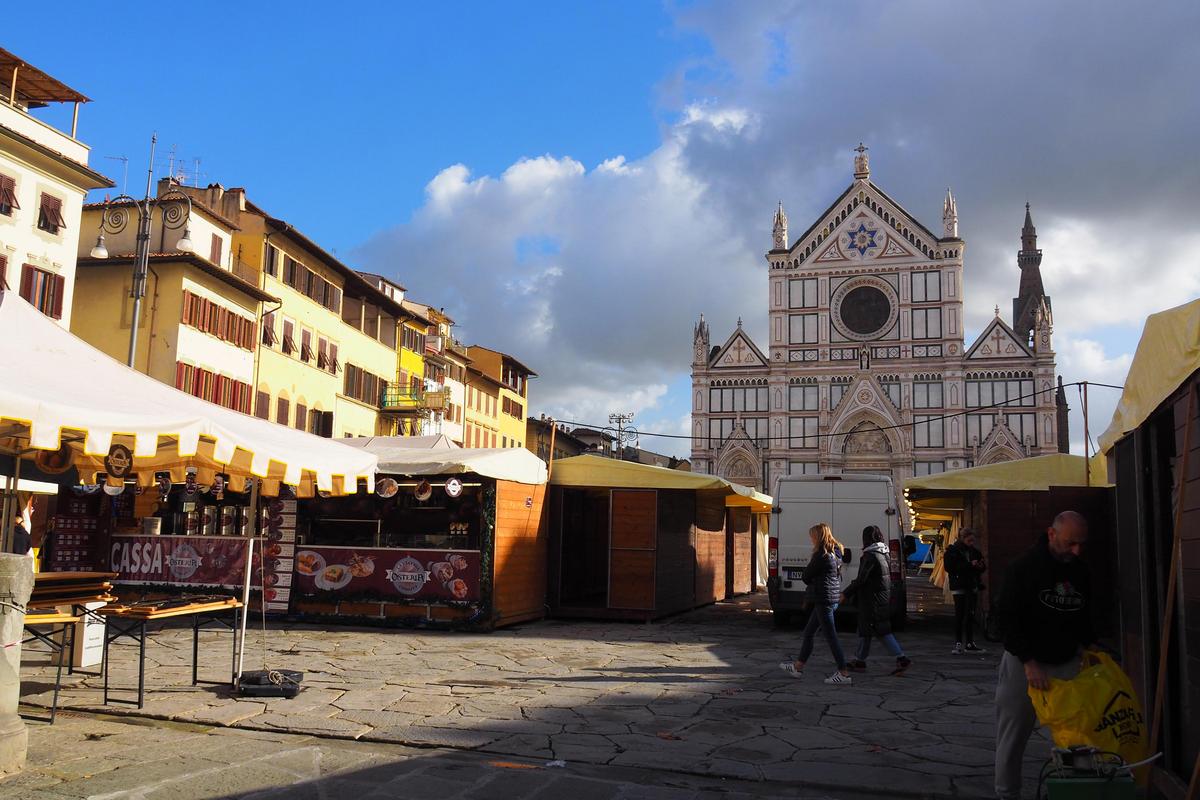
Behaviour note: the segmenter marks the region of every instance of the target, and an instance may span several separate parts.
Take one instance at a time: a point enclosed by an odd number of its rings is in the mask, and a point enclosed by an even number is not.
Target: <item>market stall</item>
[[[0,384],[0,454],[12,457],[14,474],[24,476],[22,463],[31,459],[43,474],[75,470],[83,488],[67,490],[55,521],[52,563],[67,571],[112,570],[119,573],[117,585],[203,585],[239,589],[246,599],[252,572],[244,567],[252,559],[258,496],[287,498],[342,494],[373,490],[377,458],[371,453],[232,411],[171,388],[110,358],[42,315],[12,292],[0,290],[0,340],[5,343],[8,372],[20,378]],[[11,518],[5,515],[4,542],[8,541]]]
[[[915,531],[936,530],[942,539],[933,573],[934,584],[941,585],[940,554],[955,540],[963,526],[974,529],[989,570],[983,577],[982,607],[986,608],[1001,586],[1006,566],[1035,543],[1062,510],[1076,510],[1089,520],[1090,534],[1087,556],[1098,586],[1111,588],[1110,553],[1112,526],[1110,517],[1111,487],[1104,479],[1100,463],[1067,454],[1053,454],[960,470],[906,480],[903,492]],[[1113,608],[1109,596],[1101,616],[1112,616]],[[1112,594],[1103,588],[1097,595],[1103,597]]]
[[[1120,606],[1122,664],[1144,704],[1151,730],[1163,757],[1152,766],[1152,782],[1161,797],[1184,797],[1200,783],[1200,718],[1193,712],[1200,697],[1200,522],[1200,299],[1148,317],[1124,384],[1123,392],[1110,424],[1098,441],[1115,488],[1117,598]]]
[[[724,599],[735,591],[750,591],[753,583],[753,514],[770,508],[770,497],[716,477],[586,455],[554,462],[548,523],[549,543],[549,602],[551,615],[643,619],[652,619]]]
[[[415,448],[407,437],[375,437],[351,442],[378,457],[380,473],[374,495],[300,500],[297,514],[292,613],[304,618],[377,619],[395,623],[488,629],[542,617],[545,609],[545,539],[541,523],[546,479],[546,464],[524,449],[467,449],[438,446]]]

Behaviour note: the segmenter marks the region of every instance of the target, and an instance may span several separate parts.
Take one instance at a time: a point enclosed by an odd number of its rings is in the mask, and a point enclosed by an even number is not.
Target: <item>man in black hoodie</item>
[[[998,603],[1004,634],[1004,651],[999,668],[996,702],[997,729],[995,763],[996,796],[1004,800],[1020,799],[1022,760],[1026,744],[1037,722],[1027,688],[1048,689],[1050,678],[1071,679],[1078,674],[1082,649],[1096,641],[1092,621],[1092,601],[1089,570],[1080,558],[1089,533],[1085,517],[1073,511],[1064,511],[1057,516],[1045,537],[1008,567]]]

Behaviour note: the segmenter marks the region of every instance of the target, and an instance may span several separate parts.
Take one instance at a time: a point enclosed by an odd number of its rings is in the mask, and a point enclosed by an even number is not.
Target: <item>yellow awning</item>
[[[1085,467],[1091,471],[1091,486],[1109,486],[1098,458],[1090,463],[1082,456],[1057,453],[1014,461],[946,472],[936,475],[910,479],[903,484],[905,493],[917,491],[978,490],[989,489],[1027,491],[1045,491],[1051,486],[1086,486]]]
[[[733,483],[717,476],[683,471],[590,455],[582,455],[554,461],[550,481],[551,485],[577,487],[680,489],[685,490],[720,490],[728,493],[727,506],[746,506],[762,511],[769,510],[772,503],[771,497],[748,487]]]
[[[1107,453],[1120,438],[1140,425],[1200,367],[1200,298],[1183,305],[1149,316],[1124,383],[1125,388],[1109,426],[1099,439],[1101,453]]]

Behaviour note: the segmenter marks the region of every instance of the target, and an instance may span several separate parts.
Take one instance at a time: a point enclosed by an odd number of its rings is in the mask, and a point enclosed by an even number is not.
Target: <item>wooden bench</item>
[[[71,663],[71,653],[74,646],[76,626],[83,617],[53,609],[37,613],[27,614],[24,619],[24,630],[29,636],[22,641],[22,645],[36,641],[42,642],[57,661],[57,666],[52,704],[49,721],[52,725],[55,720],[64,660],[68,665],[68,673],[74,672]],[[47,631],[38,629],[47,626],[51,628]]]

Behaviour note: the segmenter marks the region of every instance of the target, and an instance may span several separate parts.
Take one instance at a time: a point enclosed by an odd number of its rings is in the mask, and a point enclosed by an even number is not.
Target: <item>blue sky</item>
[[[633,411],[642,431],[687,432],[692,325],[702,311],[722,343],[740,318],[761,343],[766,330],[765,252],[776,201],[784,201],[794,234],[805,229],[850,181],[851,148],[861,140],[870,146],[873,180],[935,230],[946,186],[954,187],[967,248],[964,279],[968,335],[1010,304],[1017,289],[1016,251],[1025,202],[1032,202],[1047,289],[1054,301],[1056,350],[1064,379],[1121,383],[1145,315],[1200,295],[1195,214],[1179,212],[1200,203],[1200,161],[1192,157],[1200,124],[1200,51],[1189,38],[1200,26],[1200,3],[1171,0],[1135,9],[1115,0],[1018,0],[989,6],[942,0],[816,4],[792,0],[697,0],[681,3],[361,4],[198,4],[182,9],[135,1],[98,14],[94,4],[56,6],[71,25],[46,24],[44,10],[27,4],[5,9],[4,46],[95,99],[81,113],[80,136],[92,146],[93,166],[121,181],[121,164],[105,156],[127,156],[132,193],[144,185],[149,134],[159,132],[158,174],[165,174],[171,145],[191,177],[198,157],[200,182],[246,187],[251,198],[356,266],[397,277],[416,299],[447,308],[463,339],[509,350],[540,373],[531,390],[530,411],[603,424],[613,411]],[[1091,430],[1102,430],[1118,397],[1092,398]],[[646,438],[642,446],[684,455],[687,443]],[[1081,420],[1074,409],[1071,439],[1082,450]]]

